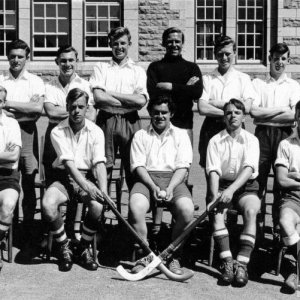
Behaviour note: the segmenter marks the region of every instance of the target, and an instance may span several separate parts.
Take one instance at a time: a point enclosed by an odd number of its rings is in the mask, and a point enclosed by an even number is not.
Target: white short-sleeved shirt
[[[146,129],[141,129],[135,133],[131,146],[130,160],[131,162],[131,170],[133,171],[138,167],[145,167],[149,171],[164,171],[173,172],[177,169],[182,168],[189,168],[192,162],[193,156],[192,148],[190,140],[186,130],[174,126],[170,123],[170,128],[160,135],[159,136],[150,124]]]
[[[207,102],[210,100],[215,100],[222,101],[226,104],[230,99],[234,98],[239,100],[254,99],[256,95],[252,85],[250,76],[237,70],[232,66],[223,76],[219,73],[217,68],[211,73],[203,76],[203,91],[201,99]]]
[[[225,129],[213,137],[210,141],[207,149],[206,168],[207,175],[208,174],[213,171],[217,172],[221,179],[235,181],[238,176],[245,167],[250,167],[254,170],[250,178],[251,179],[255,179],[258,175],[258,170],[259,156],[260,152],[258,139],[254,135],[243,129],[241,131],[235,138],[232,138]]]
[[[287,168],[289,172],[300,172],[300,141],[297,130],[295,130],[293,134],[289,137],[281,141],[278,148],[277,153],[277,158],[275,162],[275,166],[281,165]]]
[[[45,85],[46,89],[45,98],[45,103],[52,103],[53,105],[66,108],[66,98],[70,90],[74,89],[75,88],[79,88],[84,91],[89,95],[89,100],[88,104],[90,105],[94,105],[94,102],[93,95],[91,92],[90,85],[88,81],[82,78],[81,78],[76,74],[73,80],[68,84],[64,87],[61,84],[58,77],[53,78],[50,82]],[[56,123],[58,122],[52,121],[50,118],[50,122],[52,122]]]
[[[260,107],[266,108],[281,107],[287,107],[294,111],[295,105],[300,99],[300,86],[298,82],[290,78],[284,73],[277,81],[269,75],[268,75],[266,79],[264,80],[257,78],[253,80],[253,85],[257,95],[253,105]],[[294,122],[284,124],[280,123],[264,122],[258,122],[255,118],[253,123],[257,125],[278,126],[293,126]]]
[[[0,153],[5,151],[6,146],[10,143],[20,147],[21,149],[22,145],[21,138],[21,133],[20,128],[18,122],[14,119],[6,116],[3,112],[0,117]],[[10,163],[4,163],[0,164],[0,168],[15,169],[19,168],[18,167],[18,161]]]
[[[67,160],[74,161],[76,168],[80,170],[91,170],[97,163],[106,161],[104,146],[104,135],[102,130],[92,122],[85,118],[85,126],[80,130],[78,142],[69,124],[69,117],[58,124],[51,132],[51,140],[57,155],[56,159],[53,163],[53,167],[64,169],[63,161]]]
[[[42,79],[36,75],[29,73],[25,68],[16,79],[14,78],[9,70],[8,75],[5,75],[0,78],[0,85],[4,86],[7,91],[7,95],[6,99],[9,101],[24,102],[22,103],[30,102],[31,97],[36,94],[40,96],[45,96],[45,87],[44,83]],[[18,121],[26,121],[32,118],[26,116]]]
[[[96,64],[90,79],[91,89],[99,88],[105,91],[111,91],[124,94],[140,94],[145,96],[148,101],[149,96],[147,92],[146,83],[146,74],[144,69],[136,64],[134,61],[129,58],[125,64],[119,65],[112,60],[108,63],[102,62]],[[137,110],[134,108],[124,108],[108,107],[101,109],[107,112],[116,114],[117,113],[125,113]]]

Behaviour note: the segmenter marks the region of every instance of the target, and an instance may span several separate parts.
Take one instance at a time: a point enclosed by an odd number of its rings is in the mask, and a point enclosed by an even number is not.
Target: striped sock
[[[8,230],[10,225],[12,224],[9,223],[5,223],[7,222],[0,221],[0,241],[2,241],[5,236],[5,235]]]
[[[64,227],[64,225],[62,217],[59,215],[54,221],[50,222],[50,232],[53,236],[54,240],[58,243],[63,244],[67,242],[67,236]]]
[[[87,215],[84,221],[83,225],[81,238],[80,243],[83,246],[88,247],[88,246],[91,242],[92,241],[95,234],[96,233],[99,226],[99,221],[92,218],[88,215]]]
[[[255,235],[250,234],[246,233],[242,233],[240,237],[240,250],[237,256],[237,261],[242,264],[247,265],[249,262],[251,254],[254,248],[255,242]]]
[[[220,250],[220,252],[219,257],[226,260],[230,258],[232,258],[232,254],[230,250],[229,239],[229,237],[228,230],[225,228],[217,230],[213,233],[213,234],[215,241]]]

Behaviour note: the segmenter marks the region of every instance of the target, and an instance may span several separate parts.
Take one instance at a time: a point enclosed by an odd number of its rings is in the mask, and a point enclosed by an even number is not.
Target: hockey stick
[[[129,273],[123,269],[129,276],[123,276],[125,279],[134,281],[139,280],[145,277],[150,274],[153,269],[157,268],[169,278],[170,280],[182,282],[187,280],[194,275],[192,271],[186,272],[182,275],[178,275],[170,271],[164,266],[160,257],[155,255],[149,247],[147,243],[142,239],[134,229],[126,220],[117,209],[114,203],[106,193],[102,193],[103,196],[106,203],[110,208],[116,216],[127,228],[130,232],[135,238],[146,253],[150,256],[151,262],[145,269],[143,274],[137,273],[139,274],[133,274]],[[118,270],[120,266],[116,269],[122,277],[122,274]]]
[[[124,278],[131,281],[141,280],[142,279],[151,273],[151,272],[155,267],[159,269],[169,278],[170,274],[167,275],[168,272],[172,274],[163,264],[156,266],[155,263],[157,258],[159,258],[160,263],[165,260],[171,256],[182,244],[187,238],[194,228],[200,223],[207,217],[209,213],[216,209],[217,205],[219,204],[220,198],[217,198],[214,202],[210,203],[205,211],[196,219],[189,224],[181,235],[176,238],[158,257],[157,256],[153,257],[153,253],[151,253],[147,256],[147,260],[152,262],[150,264],[137,274],[132,274],[126,271],[122,266],[118,266],[117,269],[118,273]],[[176,280],[175,278],[171,280]],[[193,275],[189,276],[192,277]]]

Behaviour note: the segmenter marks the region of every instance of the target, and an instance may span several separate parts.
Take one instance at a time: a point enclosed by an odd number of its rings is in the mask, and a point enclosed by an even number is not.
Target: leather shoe
[[[167,265],[169,270],[173,273],[179,275],[185,274],[184,273],[184,272],[181,267],[180,263],[178,259],[173,259],[169,261]]]
[[[297,274],[295,273],[291,273],[286,279],[284,282],[284,285],[289,291],[294,292],[297,290]]]
[[[66,243],[65,243],[60,247],[59,254],[59,270],[63,272],[66,272],[71,270],[73,263],[73,262],[72,258],[73,254],[69,246],[69,242]]]
[[[245,286],[248,282],[248,277],[247,266],[243,264],[237,263],[235,271],[235,282],[237,286],[241,287]]]
[[[85,248],[81,254],[79,258],[79,259],[78,263],[83,267],[88,270],[93,271],[97,270],[98,266],[98,265],[94,260],[88,248]]]
[[[223,260],[220,268],[221,275],[221,279],[224,283],[229,284],[230,284],[233,282],[234,278],[233,266],[233,262],[232,258],[227,258],[229,259],[224,260],[226,259]]]

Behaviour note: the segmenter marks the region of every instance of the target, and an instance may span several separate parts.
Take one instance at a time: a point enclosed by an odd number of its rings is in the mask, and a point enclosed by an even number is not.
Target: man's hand
[[[168,82],[159,82],[158,84],[157,82],[156,88],[162,90],[167,91],[171,91],[172,89],[172,83]]]
[[[40,101],[40,96],[37,94],[35,94],[31,97],[30,102],[35,102],[36,103]]]
[[[193,76],[193,78],[192,76],[186,84],[187,85],[194,85],[198,80],[199,82],[199,77],[195,76]]]
[[[167,187],[166,192],[166,196],[165,201],[168,202],[172,200],[173,198],[173,188]]]
[[[159,195],[160,191],[160,188],[158,186],[154,186],[156,187],[152,188],[151,194],[155,201],[160,202],[162,201],[162,197],[161,199]]]
[[[298,172],[289,172],[287,175],[287,177],[295,180],[296,181],[300,182],[300,173]]]
[[[233,197],[234,191],[229,187],[223,191],[220,196],[221,200],[219,201],[225,203],[230,203]]]
[[[5,148],[4,152],[13,152],[15,150],[16,146],[16,144],[10,142],[10,143],[7,144]]]
[[[104,198],[101,191],[93,184],[89,182],[87,182],[85,191],[86,191],[92,200],[97,201],[102,203],[104,202]]]

